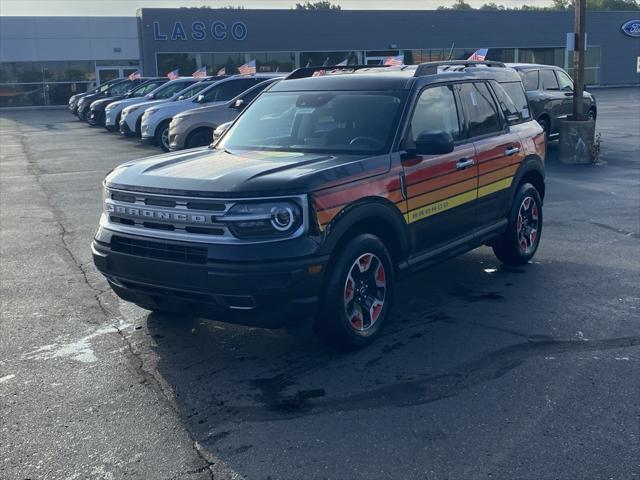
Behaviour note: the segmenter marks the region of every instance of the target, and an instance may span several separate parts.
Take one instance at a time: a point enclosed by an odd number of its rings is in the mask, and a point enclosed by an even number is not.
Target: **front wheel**
[[[493,245],[493,251],[500,261],[508,265],[522,265],[527,263],[535,254],[539,245],[542,229],[542,204],[540,195],[535,186],[529,183],[525,183],[519,187],[515,196],[513,205],[510,213],[508,226],[505,232]]]
[[[157,127],[155,135],[155,142],[164,152],[168,152],[170,150],[169,141],[169,130],[170,120],[166,120]]]
[[[319,336],[327,343],[340,350],[352,350],[364,347],[378,337],[390,311],[393,297],[394,274],[392,260],[383,242],[376,236],[369,234],[360,234],[342,248],[328,271],[322,302],[314,327]]]

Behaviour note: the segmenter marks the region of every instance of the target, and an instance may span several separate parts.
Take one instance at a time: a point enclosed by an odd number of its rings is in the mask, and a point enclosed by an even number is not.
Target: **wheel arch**
[[[336,215],[326,229],[326,238],[322,248],[323,253],[328,254],[339,251],[342,246],[359,234],[368,233],[378,236],[388,249],[395,266],[407,255],[410,249],[409,232],[408,227],[400,210],[389,200],[379,197],[366,197],[346,207]]]
[[[511,204],[515,196],[520,185],[527,182],[533,184],[538,191],[542,200],[544,200],[546,190],[544,165],[542,159],[536,155],[530,155],[523,160],[514,178],[512,191],[511,194]]]
[[[211,130],[212,139],[213,137],[213,131],[214,131],[216,127],[207,126],[207,125],[200,124],[189,129],[189,130],[186,134],[184,142],[186,146],[193,136],[200,132],[207,130]]]

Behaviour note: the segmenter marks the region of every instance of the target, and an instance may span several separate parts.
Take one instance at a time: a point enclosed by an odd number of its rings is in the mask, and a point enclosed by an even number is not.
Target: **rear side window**
[[[508,82],[498,84],[495,90],[499,101],[503,101],[500,90],[503,90],[508,96],[516,110],[516,112],[509,112],[512,113],[519,113],[524,121],[530,119],[530,114],[528,104],[522,84],[519,82]],[[506,106],[510,108],[509,102],[505,101]]]
[[[194,82],[190,82],[187,81],[183,82],[178,82],[172,83],[168,85],[163,89],[157,93],[156,98],[159,99],[167,99],[171,97],[182,90],[183,90]]]
[[[533,91],[539,88],[539,70],[534,70],[532,71],[527,71],[522,74],[523,84],[526,91]]]
[[[552,69],[544,69],[540,71],[540,77],[543,89],[546,90],[556,91],[560,89],[556,78]]]
[[[240,79],[236,80],[233,80],[221,83],[213,87],[209,90],[203,93],[206,102],[212,102],[227,101],[237,96],[252,86],[256,84],[257,80],[255,79]]]
[[[502,131],[502,124],[497,107],[488,87],[486,83],[460,83],[462,102],[468,121],[470,136],[475,137],[496,133]]]
[[[460,139],[460,130],[456,105],[455,97],[451,86],[440,86],[425,89],[421,94],[418,100],[411,122],[411,130],[409,140],[414,142],[421,134],[443,131],[450,133],[454,139]]]
[[[562,71],[556,70],[555,72],[558,80],[559,82],[560,90],[565,91],[573,91],[573,82],[571,78],[565,73]]]

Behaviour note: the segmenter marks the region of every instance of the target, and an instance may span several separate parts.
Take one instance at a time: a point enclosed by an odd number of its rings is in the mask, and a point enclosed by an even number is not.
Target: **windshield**
[[[259,97],[242,115],[217,147],[227,149],[235,149],[353,153],[382,153],[389,150],[400,115],[405,92],[383,91],[368,92],[360,91],[343,91],[339,92],[268,92]]]
[[[199,82],[179,92],[179,96],[175,99],[178,100],[178,99],[182,100],[190,98],[198,93],[205,88],[211,85],[212,82]]]
[[[158,87],[164,83],[163,81],[159,80],[157,81],[150,81],[139,86],[132,90],[132,97],[141,97],[151,92]]]
[[[176,82],[171,82],[167,83],[153,92],[155,96],[154,99],[167,99],[173,96],[177,93],[186,88],[193,83],[192,82],[186,81],[178,81]]]

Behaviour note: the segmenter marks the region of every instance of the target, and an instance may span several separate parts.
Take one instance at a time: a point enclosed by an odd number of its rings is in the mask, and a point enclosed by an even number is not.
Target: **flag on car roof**
[[[386,65],[393,66],[397,66],[404,65],[404,55],[399,55],[397,56],[391,56],[386,58],[383,64]]]
[[[225,75],[226,73],[226,69],[225,67],[221,67],[223,68],[219,69],[216,75],[219,76]]]
[[[256,72],[256,60],[254,59],[249,62],[245,64],[238,67],[239,73],[242,75],[248,75],[255,74]]]
[[[313,77],[317,77],[326,75],[326,70],[322,69],[323,70],[318,70],[313,73],[312,76]]]
[[[134,71],[136,72],[131,73],[128,77],[128,79],[134,81],[132,80],[140,79],[142,74],[143,73],[139,70]]]
[[[478,61],[484,61],[488,52],[488,48],[483,48],[475,51],[467,60]]]
[[[336,64],[336,66],[347,66],[348,64],[348,58],[345,58],[344,60]]]
[[[176,70],[170,71],[167,75],[167,76],[169,79],[170,80],[174,80],[178,78],[179,76],[179,69],[174,69]]]
[[[207,77],[207,68],[206,66],[202,66],[194,72],[192,74],[193,77],[198,78],[202,78]]]

